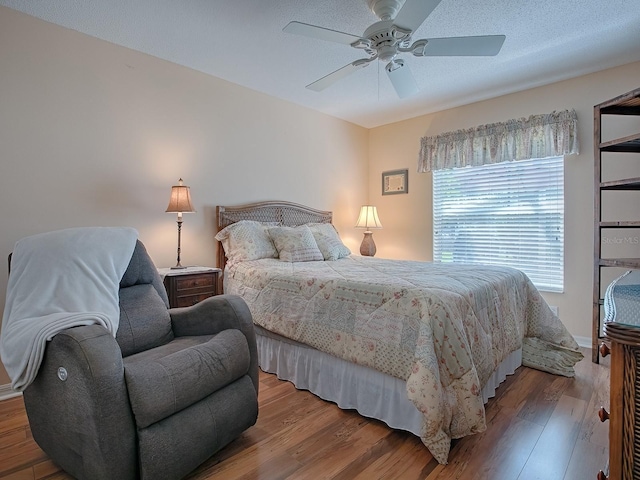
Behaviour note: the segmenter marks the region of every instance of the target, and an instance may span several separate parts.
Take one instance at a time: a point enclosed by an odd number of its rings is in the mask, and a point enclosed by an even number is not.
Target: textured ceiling
[[[367,6],[366,0],[81,0],[0,0],[0,4],[68,28],[222,78],[240,85],[368,127],[372,127],[557,81],[640,60],[640,0],[443,0],[412,37],[417,38],[505,34],[506,40],[500,53],[494,57],[414,57],[408,54],[401,56],[412,70],[421,92],[403,100],[398,98],[380,62],[375,62],[321,92],[306,90],[306,85],[363,56],[361,51],[340,44],[284,33],[282,28],[293,20],[358,35],[378,19]]]

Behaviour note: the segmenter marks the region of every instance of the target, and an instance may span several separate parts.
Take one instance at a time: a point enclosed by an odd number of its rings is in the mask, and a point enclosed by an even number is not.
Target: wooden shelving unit
[[[603,233],[608,229],[637,229],[640,233],[640,221],[624,219],[604,221],[602,217],[602,193],[606,191],[640,191],[640,177],[622,179],[610,181],[603,181],[603,162],[602,154],[607,151],[616,153],[625,152],[640,153],[640,132],[612,140],[602,141],[602,133],[603,119],[612,116],[640,116],[640,87],[630,92],[594,106],[594,143],[595,177],[594,181],[595,193],[595,220],[593,310],[592,341],[592,358],[593,362],[599,363],[599,345],[603,341],[602,308],[603,269],[611,267],[630,269],[640,269],[640,258],[602,258],[602,245]]]
[[[635,441],[636,433],[640,433],[640,327],[627,325],[619,324],[615,320],[602,325],[603,303],[603,271],[608,268],[640,269],[640,258],[602,258],[603,235],[607,229],[627,229],[640,232],[640,220],[622,219],[603,219],[603,191],[640,191],[640,177],[603,181],[603,171],[619,158],[616,154],[608,157],[604,166],[603,153],[640,153],[640,132],[604,142],[602,138],[603,117],[614,116],[640,116],[640,88],[594,106],[595,220],[592,355],[592,360],[597,363],[600,355],[606,356],[611,353],[610,413],[603,407],[599,411],[600,421],[609,420],[609,467],[597,473],[597,480],[629,480],[640,478],[640,444]],[[640,161],[639,156],[631,158],[631,162]]]

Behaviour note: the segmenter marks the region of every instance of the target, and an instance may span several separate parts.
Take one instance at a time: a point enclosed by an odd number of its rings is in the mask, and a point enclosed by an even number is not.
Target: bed
[[[218,266],[223,268],[224,292],[243,296],[254,317],[261,368],[340,406],[417,435],[439,463],[447,463],[451,440],[482,431],[486,428],[484,406],[500,383],[522,364],[556,374],[572,376],[574,364],[582,358],[578,345],[526,276],[518,270],[503,267],[388,260],[351,255],[332,225],[332,213],[288,202],[264,202],[244,205],[217,207]]]

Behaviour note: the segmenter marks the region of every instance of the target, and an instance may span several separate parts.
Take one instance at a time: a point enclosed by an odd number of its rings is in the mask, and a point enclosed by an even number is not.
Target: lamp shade
[[[179,184],[172,186],[170,200],[166,212],[176,213],[195,212],[195,210],[192,205],[190,194],[190,188],[182,183],[183,181],[180,177]]]
[[[359,216],[355,226],[357,228],[364,228],[368,230],[374,228],[378,229],[383,227],[378,216],[376,207],[371,205],[362,205]]]

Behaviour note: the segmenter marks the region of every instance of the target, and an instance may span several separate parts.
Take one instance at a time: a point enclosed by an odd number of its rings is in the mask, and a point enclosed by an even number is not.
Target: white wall
[[[560,317],[573,335],[591,338],[594,223],[594,186],[593,105],[639,87],[640,66],[639,62],[624,66],[529,90],[376,128],[370,131],[369,184],[369,201],[377,207],[384,229],[374,232],[379,257],[428,260],[432,260],[432,181],[430,173],[417,173],[417,161],[421,137],[436,135],[440,133],[565,109],[575,109],[578,113],[580,154],[566,157],[565,164],[565,291],[561,294],[544,293],[547,302],[559,307]],[[381,172],[400,168],[409,168],[409,193],[404,195],[381,196]],[[640,131],[640,119],[634,118],[626,126],[616,125],[606,131],[605,136],[613,138]],[[625,215],[640,215],[637,207],[639,199],[626,197],[612,206],[618,211],[626,210]],[[633,243],[622,245],[626,250],[621,256],[640,256],[639,245]]]
[[[175,265],[177,237],[176,214],[165,214],[171,187],[181,176],[191,191],[197,213],[185,215],[182,240],[182,264],[215,265],[215,206],[274,199],[291,201],[335,212],[335,223],[349,247],[358,248],[361,232],[353,228],[361,204],[366,202],[367,188],[368,130],[156,58],[104,42],[0,6],[0,197],[3,225],[0,235],[0,256],[6,258],[19,238],[36,233],[75,226],[134,226],[158,267]],[[0,310],[4,308],[7,277],[6,266],[0,269]],[[9,381],[0,367],[0,386]]]

